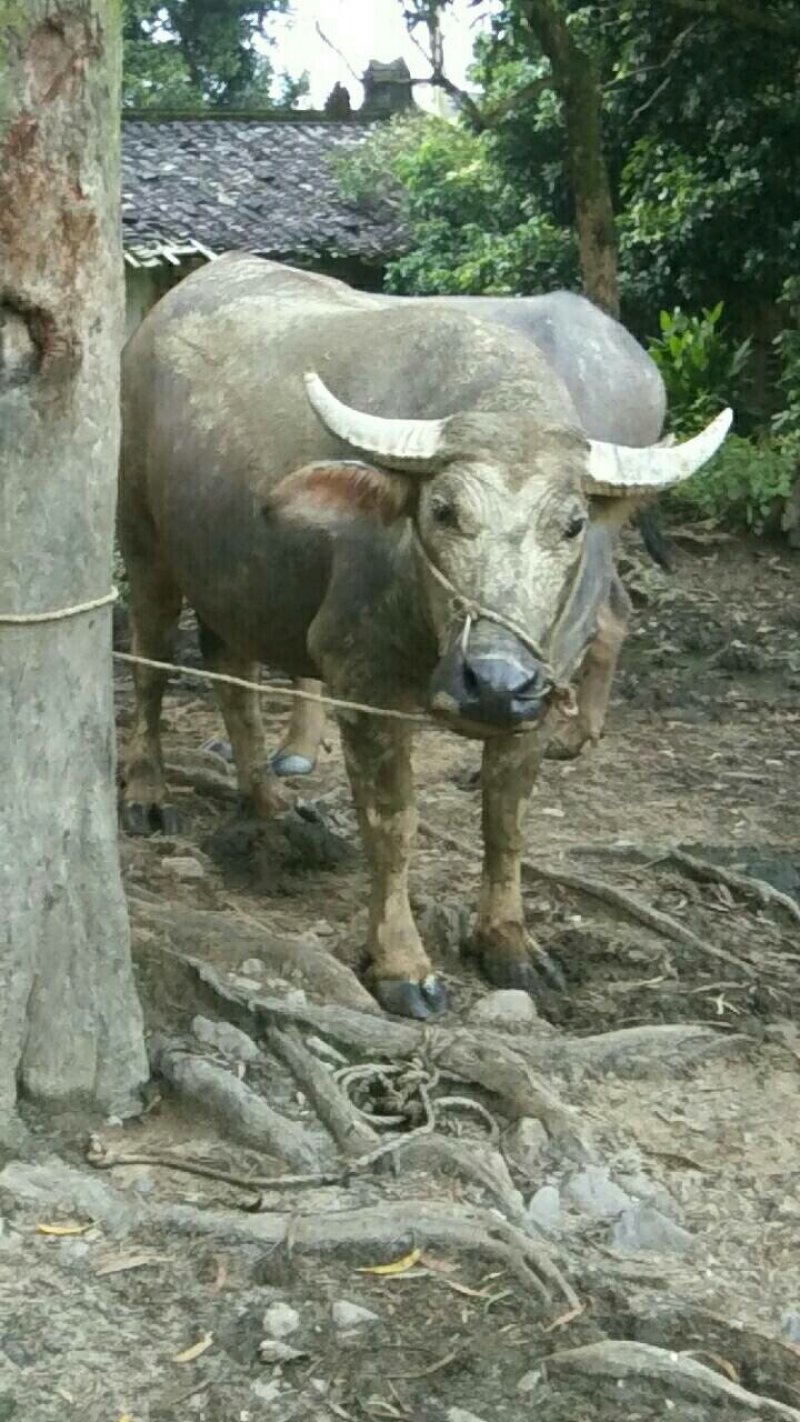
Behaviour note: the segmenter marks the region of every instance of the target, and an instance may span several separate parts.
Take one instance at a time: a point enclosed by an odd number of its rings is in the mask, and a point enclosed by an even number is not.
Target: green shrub
[[[669,502],[674,512],[689,518],[713,518],[730,526],[762,532],[779,514],[796,478],[797,452],[793,441],[772,439],[752,440],[731,434],[712,461],[676,491],[669,495]]]
[[[720,301],[712,309],[703,309],[702,314],[690,316],[677,307],[670,312],[662,310],[659,319],[661,336],[649,340],[647,349],[660,371],[667,391],[669,427],[677,436],[696,433],[723,407],[730,404],[741,410],[743,391],[743,376],[749,360],[751,347],[750,339],[735,346],[719,326],[724,304]]]

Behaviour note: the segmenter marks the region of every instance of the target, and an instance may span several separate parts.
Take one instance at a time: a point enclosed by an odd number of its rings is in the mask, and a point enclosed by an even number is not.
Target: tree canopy
[[[129,107],[188,108],[272,107],[275,102],[272,89],[275,73],[269,53],[268,20],[287,11],[288,0],[199,0],[123,0],[123,104]],[[283,78],[278,101],[281,105],[292,103],[305,86]]]
[[[613,202],[623,314],[638,329],[656,329],[659,309],[683,302],[694,310],[723,298],[727,312],[778,300],[784,279],[796,269],[800,247],[800,91],[796,82],[800,53],[800,16],[788,0],[763,0],[757,8],[731,0],[649,0],[635,5],[609,0],[502,0],[488,36],[478,44],[473,74],[478,93],[464,105],[458,128],[426,119],[376,140],[414,233],[413,250],[390,269],[390,281],[395,290],[530,291],[578,281],[575,198],[565,141],[565,100],[535,14],[558,14],[573,44],[591,59],[601,101],[602,147]]]

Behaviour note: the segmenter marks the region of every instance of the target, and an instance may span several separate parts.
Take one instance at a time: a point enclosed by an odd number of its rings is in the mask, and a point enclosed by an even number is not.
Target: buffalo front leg
[[[411,733],[404,727],[380,725],[368,717],[354,716],[342,720],[342,737],[346,764],[371,874],[367,981],[380,1005],[393,1014],[423,1019],[445,1007],[444,994],[435,977],[414,922],[408,895],[408,871],[417,825],[411,766]]]
[[[526,734],[489,740],[484,745],[481,779],[483,807],[482,819],[484,858],[474,947],[484,975],[497,987],[522,989],[534,993],[544,978],[557,979],[557,970],[525,929],[521,888],[521,858],[524,847],[524,828],[529,799],[542,756],[543,742],[537,731]]]
[[[216,682],[215,689],[231,746],[243,808],[260,818],[270,818],[291,808],[292,800],[265,762],[264,734],[258,692],[239,686]],[[259,665],[234,652],[206,626],[200,625],[201,651],[210,671],[255,683],[259,680]]]
[[[130,834],[148,834],[158,830],[174,834],[178,828],[178,818],[174,806],[167,804],[160,731],[161,706],[169,673],[144,665],[134,665],[135,710],[133,723],[124,757],[121,826]],[[151,560],[130,557],[127,562],[131,596],[132,652],[134,656],[162,662],[172,662],[173,641],[182,603],[180,590],[155,557]]]
[[[279,776],[311,775],[315,767],[325,726],[325,708],[321,703],[298,698],[294,703],[286,733],[271,762],[274,773]],[[295,686],[298,690],[317,696],[321,695],[322,683],[312,679],[298,679]]]
[[[626,635],[631,609],[630,598],[616,574],[611,584],[608,600],[600,610],[596,634],[586,654],[577,689],[577,714],[571,718],[561,718],[547,748],[548,758],[569,759],[576,757],[587,742],[596,744],[602,735],[618,658]]]

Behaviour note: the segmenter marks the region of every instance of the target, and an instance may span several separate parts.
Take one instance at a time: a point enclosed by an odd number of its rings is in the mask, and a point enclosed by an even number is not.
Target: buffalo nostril
[[[478,695],[481,687],[481,681],[473,668],[468,661],[465,661],[463,667],[463,680],[465,688],[470,695]]]

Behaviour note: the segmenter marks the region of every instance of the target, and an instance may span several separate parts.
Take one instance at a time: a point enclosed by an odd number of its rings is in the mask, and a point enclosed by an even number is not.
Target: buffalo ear
[[[396,473],[390,473],[359,461],[337,461],[329,460],[309,464],[289,474],[268,491],[261,487],[257,490],[263,516],[270,520],[323,528],[362,518],[374,519],[387,526],[410,511],[418,492],[418,482]]]

